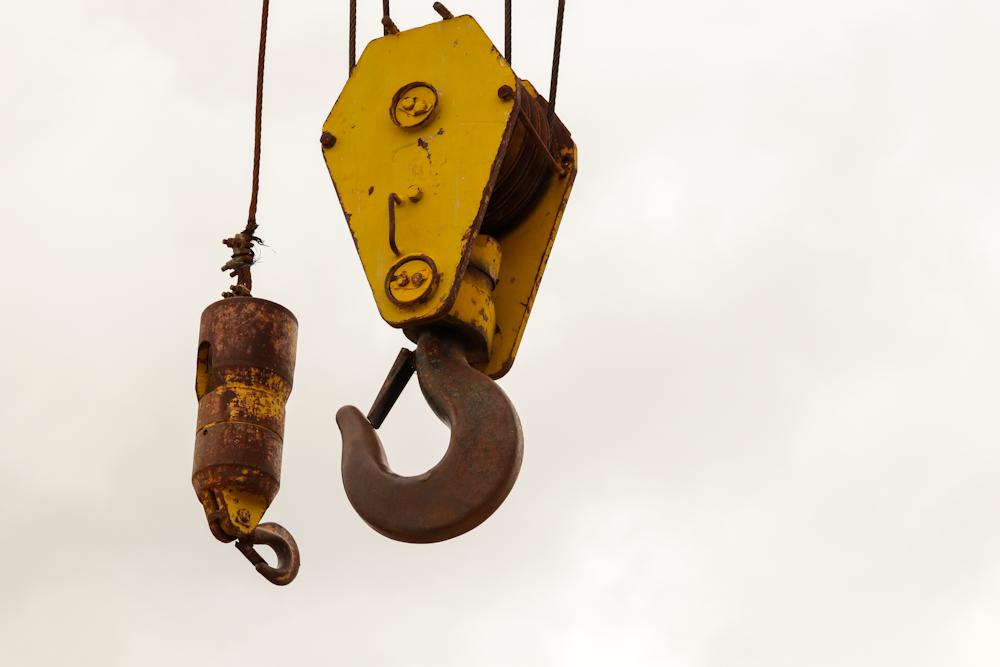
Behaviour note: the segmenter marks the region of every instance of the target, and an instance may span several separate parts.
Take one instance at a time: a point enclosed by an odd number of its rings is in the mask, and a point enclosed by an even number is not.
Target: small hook
[[[253,565],[262,576],[273,584],[281,586],[291,583],[297,575],[300,567],[300,557],[296,542],[290,533],[278,523],[260,523],[249,538],[242,538],[236,542],[236,546]],[[252,548],[256,544],[262,544],[271,547],[275,552],[278,558],[278,563],[276,567],[272,567]]]
[[[343,436],[342,474],[347,497],[362,519],[378,532],[395,540],[414,543],[429,543],[447,540],[473,529],[487,519],[503,502],[511,490],[519,472],[523,451],[523,438],[519,419],[511,401],[493,380],[470,366],[466,359],[464,337],[447,329],[428,327],[421,331],[415,353],[415,367],[422,393],[433,411],[452,430],[449,446],[442,460],[426,473],[411,477],[398,476],[389,468],[383,447],[373,426],[357,408],[347,405],[337,412],[337,421]]]

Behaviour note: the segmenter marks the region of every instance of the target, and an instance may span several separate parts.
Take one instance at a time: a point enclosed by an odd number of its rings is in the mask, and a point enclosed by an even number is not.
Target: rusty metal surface
[[[300,555],[295,540],[287,530],[277,523],[262,523],[255,529],[250,537],[238,540],[236,546],[263,577],[273,584],[278,585],[286,585],[292,582],[297,575],[301,564]],[[263,558],[252,547],[257,544],[261,544],[271,547],[279,559],[275,567],[269,566]]]
[[[280,305],[260,299],[233,297],[212,304],[202,314],[196,387],[199,403],[192,483],[205,511],[213,534],[223,542],[248,536],[279,489],[285,405],[292,388],[297,336],[297,321],[292,313]],[[226,506],[228,498],[244,496],[253,500],[250,509],[256,516],[254,521],[244,520],[238,509]]]
[[[492,295],[499,335],[495,337],[489,362],[485,365],[469,360],[473,366],[495,380],[504,376],[512,366],[560,224],[577,172],[577,148],[568,130],[556,115],[551,129],[551,152],[559,158],[560,164],[569,172],[563,177],[556,177],[548,167],[543,164],[544,172],[547,176],[528,204],[518,212],[515,220],[498,231],[496,238],[503,250],[503,264]],[[540,95],[534,98],[543,110],[547,109],[547,103]]]
[[[526,118],[522,113],[517,119],[524,125],[527,130],[529,135],[538,148],[542,156],[545,157],[551,169],[560,176],[564,176],[566,172],[549,151],[545,140],[541,138],[538,130]]]
[[[461,535],[482,523],[499,507],[511,490],[519,472],[523,453],[523,438],[519,419],[512,403],[496,383],[469,366],[465,358],[465,342],[461,336],[446,329],[429,327],[422,330],[415,354],[418,379],[425,398],[437,416],[452,429],[449,447],[441,461],[425,474],[405,478],[391,471],[376,431],[357,408],[348,405],[338,412],[337,421],[343,436],[342,474],[348,498],[360,516],[376,531],[395,540],[416,543],[438,542]]]
[[[433,9],[441,15],[445,20],[454,18],[453,14],[440,2],[433,2]]]
[[[400,31],[388,15],[386,15],[382,18],[381,23],[383,24],[385,33],[386,35],[393,34],[399,34]]]
[[[549,129],[545,121],[544,110],[539,101],[528,92],[519,80],[515,91],[506,86],[498,88],[498,97],[504,100],[513,98],[518,112],[516,116],[518,121],[507,148],[479,232],[494,235],[517,219],[525,208],[534,198],[550,174]]]

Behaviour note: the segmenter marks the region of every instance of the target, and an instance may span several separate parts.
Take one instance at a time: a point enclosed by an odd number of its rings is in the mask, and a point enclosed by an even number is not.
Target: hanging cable
[[[262,111],[263,79],[264,75],[265,53],[269,0],[263,0],[260,43],[259,49],[256,97],[255,132],[253,179],[251,200],[248,221],[248,230],[252,232],[251,226],[256,227],[255,219],[256,215],[259,184],[259,178],[261,143]]]
[[[559,0],[556,27],[552,68],[552,72],[550,82],[550,93],[548,102],[547,123],[551,127],[554,120],[560,56],[565,0]]]
[[[512,48],[512,0],[505,0],[505,58],[509,66],[511,64]]]
[[[356,18],[357,0],[350,0],[349,7],[349,77],[352,73],[356,63]]]
[[[382,5],[383,3],[383,17],[390,17],[389,0],[383,0]],[[384,26],[384,35],[390,34],[388,28]]]
[[[223,244],[233,249],[232,259],[222,267],[223,271],[231,271],[230,277],[237,277],[237,285],[231,286],[231,292],[224,292],[222,296],[226,298],[237,296],[251,296],[250,292],[252,288],[251,267],[254,261],[255,254],[252,249],[255,241],[260,242],[259,238],[254,235],[257,228],[256,218],[259,184],[261,141],[263,82],[269,0],[263,0],[256,94],[254,157],[251,198],[247,226],[243,231],[232,238],[223,240]]]

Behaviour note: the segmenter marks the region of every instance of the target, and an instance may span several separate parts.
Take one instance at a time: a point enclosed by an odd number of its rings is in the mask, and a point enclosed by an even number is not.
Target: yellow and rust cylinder
[[[298,324],[294,314],[278,304],[257,298],[233,297],[212,304],[202,313],[198,354],[196,392],[199,402],[192,482],[199,499],[203,505],[213,534],[224,543],[251,535],[279,490],[286,401],[291,393],[295,360]]]

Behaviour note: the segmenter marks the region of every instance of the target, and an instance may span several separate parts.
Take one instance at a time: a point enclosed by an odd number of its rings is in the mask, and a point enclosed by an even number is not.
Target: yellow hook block
[[[323,154],[382,319],[414,339],[420,326],[436,323],[462,330],[470,341],[469,363],[495,379],[506,373],[513,361],[576,171],[576,147],[558,118],[551,133],[544,126],[544,103],[528,82],[519,79],[472,16],[460,16],[378,38],[366,47],[323,127]],[[560,177],[535,167],[546,162],[531,158],[532,143],[523,126],[526,122],[547,139],[566,174]],[[531,175],[533,190],[523,195],[512,189],[520,169]],[[506,185],[498,190],[510,214],[498,213],[503,206],[488,210],[494,190],[511,173]],[[485,220],[490,221],[491,231],[480,235]],[[526,160],[504,162],[509,154]]]

